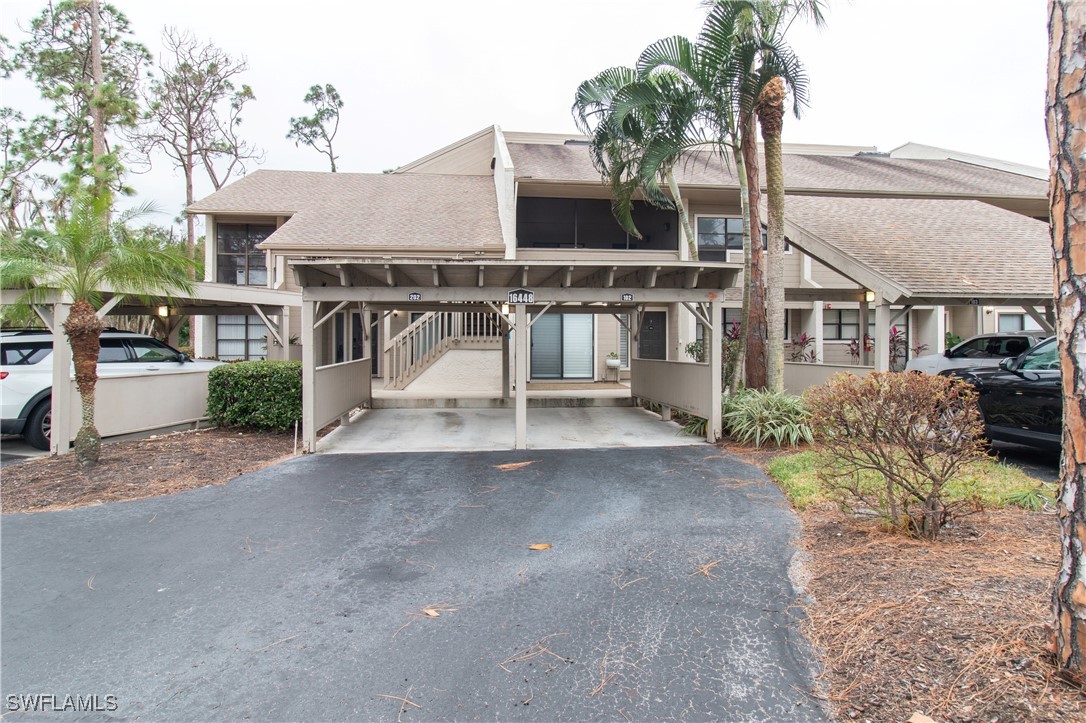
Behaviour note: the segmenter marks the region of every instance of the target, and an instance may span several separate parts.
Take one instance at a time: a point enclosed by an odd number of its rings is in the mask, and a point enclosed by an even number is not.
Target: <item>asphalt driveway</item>
[[[88,696],[104,710],[89,715],[68,710],[61,718],[323,720],[539,719],[823,720],[811,690],[809,657],[799,633],[788,571],[797,524],[778,490],[755,468],[707,446],[639,449],[310,456],[290,461],[229,483],[166,497],[66,511],[4,516],[0,525],[2,573],[2,693],[6,712],[19,695]],[[42,719],[17,711],[4,720]]]

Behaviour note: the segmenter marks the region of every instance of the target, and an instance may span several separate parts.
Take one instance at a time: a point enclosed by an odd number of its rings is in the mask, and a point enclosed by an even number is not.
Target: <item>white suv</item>
[[[22,434],[28,443],[40,449],[48,449],[51,425],[52,335],[42,330],[0,331],[0,434]],[[111,329],[102,332],[97,370],[100,377],[128,375],[156,375],[206,370],[222,364],[216,361],[194,361],[181,352],[149,336]]]

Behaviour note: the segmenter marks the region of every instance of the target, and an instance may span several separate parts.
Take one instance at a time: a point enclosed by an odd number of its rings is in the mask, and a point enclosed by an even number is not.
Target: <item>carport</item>
[[[502,359],[514,361],[503,365],[502,397],[514,397],[515,449],[528,448],[527,397],[528,369],[528,329],[548,312],[627,315],[629,336],[636,342],[643,322],[646,305],[666,304],[685,309],[699,319],[714,340],[722,338],[722,303],[724,290],[734,285],[742,266],[728,263],[668,261],[657,262],[545,261],[486,258],[462,259],[345,258],[293,259],[289,262],[302,293],[303,412],[304,450],[315,451],[317,430],[336,419],[346,422],[351,411],[372,401],[368,324],[363,324],[365,358],[320,365],[329,320],[342,310],[356,304],[360,312],[390,313],[395,309],[420,312],[482,312],[496,314],[502,322]],[[705,363],[639,358],[631,343],[631,395],[660,405],[666,419],[673,408],[708,419],[706,438],[713,442],[721,435],[721,358],[713,353]]]
[[[261,318],[269,332],[269,341],[283,346],[291,310],[299,306],[299,293],[291,291],[252,286],[241,286],[197,281],[192,295],[142,298],[105,286],[99,289],[103,302],[98,311],[99,318],[122,315],[156,317],[161,323],[166,336],[176,343],[175,335],[184,317],[255,314]],[[205,374],[200,377],[179,375],[151,377],[112,376],[98,379],[95,399],[96,424],[102,437],[192,423],[206,418],[207,379]],[[31,306],[53,336],[53,366],[50,452],[55,455],[68,453],[80,424],[79,394],[71,373],[72,352],[63,329],[73,301],[66,295],[52,289]],[[4,305],[15,304],[25,291],[21,289],[3,289],[1,298]],[[155,404],[147,403],[150,396]]]
[[[791,244],[861,288],[824,288],[806,276],[800,287],[786,289],[787,301],[859,302],[860,339],[868,335],[868,310],[874,308],[873,339],[887,340],[891,327],[914,308],[928,308],[917,336],[930,342],[930,351],[942,351],[945,328],[941,307],[974,309],[980,315],[986,307],[1018,306],[1044,330],[1051,333],[1054,322],[1052,261],[1047,222],[977,200],[918,198],[853,198],[795,194],[787,195],[784,231]],[[846,367],[796,363],[787,365],[792,372],[803,373],[801,389]],[[873,355],[865,350],[862,364],[883,372],[890,369],[889,344],[876,342]],[[821,345],[820,323],[812,332]],[[816,374],[820,365],[826,373]]]

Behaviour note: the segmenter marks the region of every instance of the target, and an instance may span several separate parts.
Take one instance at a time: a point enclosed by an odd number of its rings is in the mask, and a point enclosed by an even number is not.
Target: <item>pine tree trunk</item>
[[[76,382],[81,401],[82,422],[75,441],[76,458],[83,467],[99,462],[101,439],[96,428],[94,418],[95,390],[102,324],[91,304],[84,300],[78,300],[72,305],[69,317],[63,326],[72,348]]]
[[[1050,47],[1046,120],[1050,152],[1050,219],[1055,268],[1057,330],[1063,390],[1063,437],[1058,509],[1061,537],[1061,563],[1053,598],[1058,662],[1064,673],[1086,682],[1086,213],[1086,177],[1083,154],[1086,149],[1086,99],[1083,69],[1086,65],[1086,5],[1079,0],[1050,0],[1049,12]]]
[[[773,340],[768,346],[767,373],[767,386],[770,391],[781,393],[784,389],[784,350],[783,345],[785,332],[784,247],[784,232],[783,227],[785,199],[781,136],[784,114],[785,87],[782,78],[778,77],[769,82],[759,98],[758,114],[763,136],[767,194],[767,258],[766,301],[769,339]]]
[[[102,104],[102,90],[105,82],[102,58],[101,18],[99,0],[89,0],[89,7],[91,34],[90,67],[92,86],[90,109],[92,120],[92,163],[94,171],[94,186],[96,196],[108,191],[108,186],[103,159],[106,153],[105,140],[105,110]]]
[[[749,272],[744,278],[749,306],[743,328],[746,341],[745,366],[746,387],[754,389],[764,389],[767,383],[767,336],[766,289],[761,238],[760,199],[761,195],[757,149],[757,135],[756,120],[753,114],[748,114],[741,122],[741,145],[747,181],[748,208],[751,244]]]

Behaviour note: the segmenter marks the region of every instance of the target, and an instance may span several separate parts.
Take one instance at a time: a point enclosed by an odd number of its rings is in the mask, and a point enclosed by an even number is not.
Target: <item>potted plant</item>
[[[609,368],[620,368],[621,364],[621,360],[616,352],[610,352],[606,360],[606,366]]]

